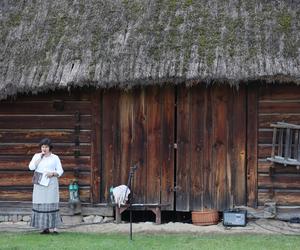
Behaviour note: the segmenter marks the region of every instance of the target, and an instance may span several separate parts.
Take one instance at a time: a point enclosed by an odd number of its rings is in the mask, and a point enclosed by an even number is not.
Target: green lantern
[[[74,203],[78,203],[80,202],[79,191],[79,186],[77,180],[72,181],[69,185],[69,203],[74,204]]]

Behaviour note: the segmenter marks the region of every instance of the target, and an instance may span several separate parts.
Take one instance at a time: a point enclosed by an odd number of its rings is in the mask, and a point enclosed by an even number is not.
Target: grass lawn
[[[57,250],[64,249],[104,249],[115,250],[120,249],[124,250],[129,249],[176,249],[223,249],[273,249],[294,249],[300,249],[300,236],[268,235],[212,235],[208,236],[184,235],[165,234],[153,235],[145,235],[137,234],[133,235],[133,241],[129,241],[129,236],[124,234],[106,234],[84,233],[77,233],[63,232],[58,235],[40,235],[36,232],[28,233],[0,233],[0,249],[27,249],[43,249],[41,250],[53,249]]]

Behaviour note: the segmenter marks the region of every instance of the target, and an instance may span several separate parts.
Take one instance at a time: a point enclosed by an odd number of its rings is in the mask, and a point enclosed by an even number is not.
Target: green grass
[[[44,249],[42,250],[53,249],[57,250],[64,249],[104,249],[115,250],[120,249],[124,250],[129,249],[176,249],[207,249],[256,249],[281,249],[300,249],[300,236],[268,235],[222,235],[198,236],[194,235],[154,234],[149,235],[135,234],[131,242],[127,234],[116,234],[74,233],[68,233],[64,232],[59,235],[39,235],[37,232],[31,233],[0,233],[0,249]]]

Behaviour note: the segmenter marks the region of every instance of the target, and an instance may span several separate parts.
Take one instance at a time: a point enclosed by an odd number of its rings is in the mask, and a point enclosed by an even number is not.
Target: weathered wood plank
[[[271,84],[273,85],[265,85],[265,87],[260,88],[259,91],[259,99],[264,101],[267,100],[279,100],[277,101],[286,100],[299,100],[300,98],[300,90],[298,86],[294,85],[286,85],[285,83],[284,87],[281,85],[277,85]]]
[[[102,113],[101,100],[102,96],[100,91],[95,91],[92,95],[91,103],[92,103],[91,107],[92,119],[92,125],[91,138],[92,138],[90,151],[91,157],[91,166],[90,179],[91,191],[91,195],[90,199],[92,203],[100,203],[100,190],[101,158],[101,117]]]
[[[231,183],[229,187],[231,190],[230,192],[232,196],[230,199],[233,205],[246,205],[246,192],[247,194],[246,187],[246,145],[247,141],[246,120],[247,119],[245,110],[246,104],[246,89],[243,85],[238,90],[233,88],[231,91],[230,106],[229,110],[232,115],[228,114],[230,123],[228,124],[229,134],[228,156],[230,159],[228,162],[228,167],[231,168]],[[227,170],[227,176],[229,173]]]
[[[174,89],[170,87],[166,87],[163,92],[162,105],[162,132],[161,163],[161,204],[170,204],[170,206],[166,207],[166,210],[173,210],[174,206],[174,195],[173,191],[174,185],[174,143],[175,117],[174,113],[175,109],[175,94]]]
[[[121,160],[120,171],[120,184],[127,184],[128,180],[128,176],[130,171],[131,164],[132,150],[133,130],[135,123],[134,125],[133,118],[133,98],[132,91],[130,91],[123,93],[120,97],[120,117],[121,125],[120,123],[121,139],[121,157],[120,162]]]
[[[0,106],[0,114],[15,115],[17,114],[22,115],[38,115],[45,114],[49,115],[53,114],[64,115],[73,115],[77,112],[80,112],[81,115],[90,113],[90,107],[91,103],[88,101],[66,101],[62,100],[52,101],[47,100],[45,101],[34,101],[22,102],[18,101],[10,103],[11,102],[1,103]],[[56,110],[56,105],[61,105],[63,110]]]
[[[146,199],[147,203],[160,203],[160,195],[161,175],[160,177],[161,169],[161,154],[162,144],[161,137],[162,133],[161,126],[162,119],[161,108],[161,98],[164,98],[160,94],[161,90],[157,87],[149,89],[148,88],[146,101],[147,105],[147,168],[147,197]]]
[[[178,147],[177,154],[176,179],[176,184],[177,188],[176,193],[176,207],[177,211],[190,211],[190,205],[189,203],[190,199],[190,94],[188,89],[184,87],[179,87],[177,101],[178,99],[177,108],[177,143]]]
[[[20,171],[17,172],[13,171],[2,171],[1,174],[0,182],[0,186],[10,186],[14,187],[19,186],[32,186],[32,178],[33,172],[27,171],[22,172]],[[84,186],[90,185],[90,173],[88,172],[79,172],[78,180],[78,184]],[[69,185],[70,181],[75,179],[74,172],[70,171],[72,172],[65,172],[62,177],[59,178],[59,183],[62,185]]]
[[[203,199],[203,194],[204,190],[203,183],[203,171],[204,173],[203,164],[204,142],[204,137],[205,119],[203,119],[204,109],[206,108],[205,103],[205,97],[206,93],[204,87],[195,87],[190,93],[190,115],[191,117],[190,122],[191,136],[190,140],[191,146],[190,157],[191,161],[190,166],[190,210],[200,210],[204,208]]]
[[[75,143],[75,139],[78,137],[80,143],[89,143],[91,140],[91,132],[87,130],[83,131],[80,131],[79,135],[75,135],[73,130],[74,128],[68,131],[64,130],[57,130],[53,131],[49,130],[36,130],[38,129],[32,130],[28,129],[24,130],[25,129],[16,130],[18,129],[12,130],[0,130],[0,139],[1,143],[36,143],[38,144],[41,139],[46,137],[51,139],[54,143],[68,143],[72,142]]]
[[[266,159],[267,157],[271,157],[272,149],[272,145],[270,144],[259,144],[258,147],[258,155],[259,159]]]
[[[204,135],[204,151],[203,170],[204,168],[203,175],[204,173],[203,180],[203,185],[204,189],[203,198],[204,207],[207,208],[214,208],[212,192],[211,191],[211,180],[212,176],[214,173],[211,166],[213,158],[215,157],[213,154],[213,119],[212,108],[213,103],[212,92],[213,92],[212,88],[207,88],[203,91],[206,91],[205,110],[204,108],[203,119],[205,120]]]
[[[264,205],[266,201],[267,202],[272,201],[276,202],[276,205],[290,205],[288,206],[296,205],[300,205],[300,194],[299,190],[288,190],[284,191],[278,190],[274,190],[274,193],[271,193],[267,190],[258,190],[258,205]]]
[[[101,193],[100,197],[102,202],[107,202],[109,198],[109,189],[113,184],[113,175],[112,168],[114,163],[113,160],[113,128],[114,130],[113,123],[113,114],[117,105],[114,101],[115,92],[114,90],[110,90],[103,93],[103,106],[102,127],[103,130],[102,135],[102,157],[103,161],[102,170],[102,176]]]
[[[16,96],[11,97],[6,100],[2,100],[1,99],[0,104],[8,102],[13,103],[17,100],[19,102],[38,101],[61,100],[61,99],[65,100],[88,101],[91,99],[90,96],[91,91],[95,91],[94,90],[93,88],[80,88],[80,90],[78,89],[72,89],[67,91],[65,90],[59,90],[43,92],[36,94],[30,94],[26,95],[24,94]]]
[[[213,174],[210,185],[213,200],[213,204],[214,208],[220,209],[224,207],[228,207],[230,200],[230,190],[228,190],[228,184],[231,182],[230,177],[231,177],[230,168],[228,168],[227,155],[228,150],[227,146],[228,136],[228,100],[229,96],[227,91],[229,89],[219,86],[213,87],[212,98],[212,112],[213,126],[212,151],[213,157],[211,165],[211,170]]]
[[[35,153],[39,151],[39,147],[36,143],[34,144],[23,143],[3,144],[1,142],[0,147],[0,155],[32,155]],[[73,143],[67,144],[61,144],[53,143],[53,153],[60,155],[74,155],[74,150],[78,150],[80,151],[80,155],[85,156],[90,155],[91,150],[91,146],[88,144],[80,144],[77,148]]]
[[[146,89],[137,89],[133,91],[133,127],[132,132],[133,136],[132,143],[131,166],[140,161],[140,166],[134,175],[132,186],[133,196],[132,196],[135,203],[146,203],[147,199],[147,162],[147,131],[148,113],[147,109],[148,103],[146,103],[148,92],[148,88]]]
[[[248,87],[247,112],[247,122],[248,120],[247,129],[247,195],[248,193],[247,202],[248,206],[253,207],[257,207],[257,173],[258,151],[258,137],[257,133],[258,129],[258,114],[258,99],[257,86],[256,84]]]
[[[270,144],[272,142],[273,134],[273,129],[259,129],[258,134],[258,143],[261,144]],[[277,140],[278,142],[278,137]]]
[[[121,150],[122,152],[121,145],[121,127],[120,114],[122,111],[122,107],[120,107],[120,98],[122,94],[120,91],[116,91],[115,93],[114,91],[114,102],[116,106],[111,114],[113,117],[113,124],[112,122],[113,130],[113,165],[111,166],[113,174],[112,177],[114,179],[112,179],[114,186],[120,185],[121,183]]]
[[[32,155],[26,155],[16,156],[14,155],[10,156],[4,155],[0,155],[0,170],[28,170],[28,165],[32,157]],[[88,156],[81,156],[77,158],[73,156],[68,156],[60,155],[61,162],[64,170],[71,170],[78,169],[82,171],[86,171],[90,170],[90,157]]]
[[[288,174],[290,175],[284,174],[280,174],[278,173],[271,176],[267,174],[259,174],[258,177],[258,188],[261,189],[265,188],[284,189],[299,189],[300,187],[300,173],[298,174]]]
[[[0,116],[0,129],[40,129],[75,129],[76,120],[77,118],[73,115],[64,115],[60,116],[56,115],[41,115],[31,116],[17,115],[19,116],[11,115]],[[80,130],[91,130],[91,115],[82,115],[80,123]]]
[[[262,113],[283,113],[283,114],[287,113],[291,114],[292,113],[299,114],[300,107],[300,103],[298,99],[293,102],[282,99],[283,100],[281,100],[277,102],[269,101],[271,102],[260,102],[259,105],[259,112]],[[300,93],[299,91],[299,97],[298,97],[300,100]]]

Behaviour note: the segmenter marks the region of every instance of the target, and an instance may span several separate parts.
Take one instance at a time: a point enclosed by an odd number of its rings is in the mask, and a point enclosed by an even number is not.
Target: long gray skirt
[[[61,218],[59,212],[59,187],[57,178],[53,176],[50,180],[49,186],[45,187],[46,186],[37,185],[35,184],[33,188],[33,200],[32,215],[31,219],[30,226],[41,229],[54,228],[58,227],[62,223]]]

